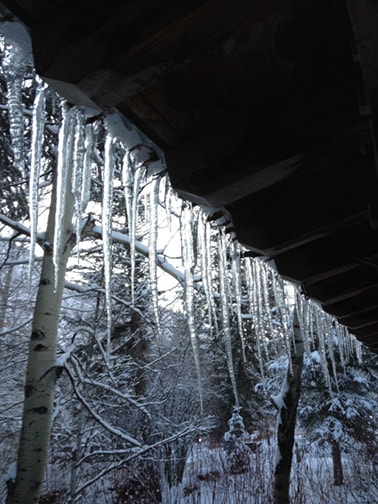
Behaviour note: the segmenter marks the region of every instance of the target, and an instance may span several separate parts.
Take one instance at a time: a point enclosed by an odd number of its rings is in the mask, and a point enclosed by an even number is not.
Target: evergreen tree
[[[335,369],[333,374],[330,362],[331,387],[327,387],[319,359],[319,354],[316,350],[305,361],[305,367],[303,384],[304,392],[299,411],[299,422],[306,431],[306,437],[322,446],[330,446],[332,455],[334,471],[334,485],[340,485],[344,482],[342,454],[352,451],[361,453],[361,457],[370,457],[375,453],[377,446],[376,432],[378,424],[378,419],[376,411],[376,396],[377,392],[376,379],[372,379],[377,365],[377,358],[365,352],[362,363],[355,358],[350,358],[344,367],[341,363],[339,349],[335,347]]]

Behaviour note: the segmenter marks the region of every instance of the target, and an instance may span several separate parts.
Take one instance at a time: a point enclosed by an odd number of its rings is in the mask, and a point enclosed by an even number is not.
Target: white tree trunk
[[[60,259],[59,275],[56,290],[54,290],[54,269],[52,252],[55,224],[55,207],[56,195],[54,186],[49,213],[48,224],[42,269],[34,313],[26,374],[24,408],[17,463],[17,475],[14,483],[8,481],[8,493],[7,504],[29,504],[38,502],[41,486],[45,476],[53,413],[55,381],[56,376],[55,372],[57,340],[57,336],[64,285],[65,274],[67,261],[75,242],[75,237],[72,232],[72,223],[73,205],[69,194],[62,226],[65,231],[63,242],[65,246]]]

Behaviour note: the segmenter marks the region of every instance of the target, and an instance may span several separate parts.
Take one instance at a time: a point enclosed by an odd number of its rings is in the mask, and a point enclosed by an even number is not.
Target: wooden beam
[[[360,266],[326,279],[313,283],[304,283],[304,290],[308,296],[319,301],[323,306],[357,296],[367,288],[378,287],[378,263],[370,267],[366,266]]]
[[[373,286],[375,287],[368,288],[356,296],[349,298],[345,300],[330,304],[324,306],[325,311],[333,315],[343,323],[343,319],[350,317],[359,315],[376,308],[378,308],[378,286]]]

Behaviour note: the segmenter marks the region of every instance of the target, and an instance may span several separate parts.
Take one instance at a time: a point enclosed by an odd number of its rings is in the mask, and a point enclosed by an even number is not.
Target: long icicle
[[[32,60],[31,41],[26,29],[20,22],[6,22],[0,25],[0,32],[4,37],[5,43],[4,54],[2,61],[2,70],[5,78],[7,90],[7,100],[9,123],[9,129],[13,154],[13,165],[22,177],[25,178],[24,127],[24,118],[22,96],[22,86],[25,73]]]
[[[234,293],[238,328],[239,336],[241,344],[243,360],[246,363],[245,342],[242,318],[242,297],[241,274],[240,249],[240,245],[236,241],[232,243],[232,257],[231,261],[232,267],[233,289]]]
[[[182,213],[182,221],[181,232],[182,250],[185,278],[185,300],[186,316],[193,353],[197,375],[200,406],[200,412],[203,413],[203,403],[202,380],[201,368],[195,321],[194,288],[194,280],[193,276],[194,262],[193,244],[192,221],[192,208],[188,206],[184,206]]]
[[[161,331],[159,311],[158,296],[157,271],[157,246],[158,224],[158,209],[159,201],[160,177],[156,176],[152,178],[150,186],[150,196],[149,203],[150,207],[149,238],[149,264],[150,286],[153,310],[158,336],[161,336]]]
[[[83,185],[85,151],[84,136],[85,128],[83,114],[78,110],[76,115],[73,134],[74,134],[73,158],[72,163],[73,163],[72,172],[71,191],[73,195],[74,203],[74,230],[76,237],[77,253],[77,257],[79,261],[79,245],[81,237],[82,213],[83,203],[82,199],[83,191]]]
[[[131,301],[133,307],[135,303],[135,288],[136,266],[136,251],[135,247],[137,230],[138,212],[139,194],[143,170],[143,166],[138,166],[132,165],[134,169],[133,175],[132,196],[131,212],[129,225],[130,241],[130,248],[131,276],[130,280],[131,284]]]
[[[113,137],[107,132],[105,141],[104,158],[103,192],[102,207],[103,244],[104,264],[105,296],[107,319],[107,354],[108,364],[110,363],[111,347],[112,315],[111,279],[112,269],[112,214],[113,192],[113,179],[114,165],[113,142]]]
[[[30,177],[29,188],[30,222],[30,252],[28,272],[28,284],[30,288],[34,264],[34,259],[38,222],[39,190],[39,183],[43,137],[45,121],[45,87],[41,80],[38,79],[38,85],[33,106],[32,119],[31,157]]]
[[[198,241],[200,249],[200,259],[202,283],[203,285],[207,303],[208,319],[208,324],[211,332],[213,329],[213,324],[216,334],[218,331],[217,320],[213,295],[211,288],[212,284],[212,275],[211,260],[210,227],[208,222],[206,222],[206,215],[201,212],[199,217],[198,226]]]
[[[60,261],[63,245],[63,236],[67,230],[61,228],[64,221],[64,215],[66,208],[66,201],[69,188],[70,179],[69,175],[71,171],[73,142],[73,137],[72,133],[74,120],[74,116],[76,111],[74,108],[68,108],[66,103],[62,103],[62,123],[59,131],[58,140],[58,154],[56,174],[57,180],[57,193],[53,250],[53,262],[55,270],[54,283],[54,289],[56,289],[59,276]]]
[[[239,408],[239,401],[237,389],[234,364],[233,360],[232,343],[232,338],[229,314],[229,306],[231,301],[228,282],[228,278],[226,254],[227,253],[226,238],[224,232],[220,229],[219,244],[219,274],[220,296],[222,320],[222,329],[224,340],[229,375],[233,391],[235,402],[235,406]]]
[[[85,151],[84,157],[83,176],[81,192],[81,199],[82,207],[81,209],[83,213],[90,199],[91,179],[92,165],[93,161],[96,141],[97,132],[98,128],[92,124],[85,125],[85,143],[84,147]]]
[[[256,298],[257,296],[256,291],[254,271],[254,265],[255,261],[247,256],[245,259],[245,269],[247,290],[249,305],[249,309],[251,316],[251,329],[254,330],[256,347],[260,373],[261,378],[264,391],[266,390],[266,384],[264,368],[264,364],[262,355],[259,330],[258,325],[258,316],[259,318],[257,303]]]

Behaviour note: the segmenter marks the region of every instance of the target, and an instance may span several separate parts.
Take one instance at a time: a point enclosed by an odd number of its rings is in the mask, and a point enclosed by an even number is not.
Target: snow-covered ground
[[[162,499],[165,504],[268,504],[272,502],[272,485],[275,450],[274,439],[251,443],[249,450],[249,458],[250,466],[247,472],[239,474],[231,474],[226,452],[223,447],[211,448],[206,443],[195,443],[188,457],[181,485],[171,488]],[[376,504],[378,500],[378,476],[371,463],[363,462],[352,453],[344,456],[344,484],[340,486],[333,486],[333,469],[330,454],[316,447],[306,446],[306,441],[299,438],[294,452],[291,487],[291,500],[293,504]]]

